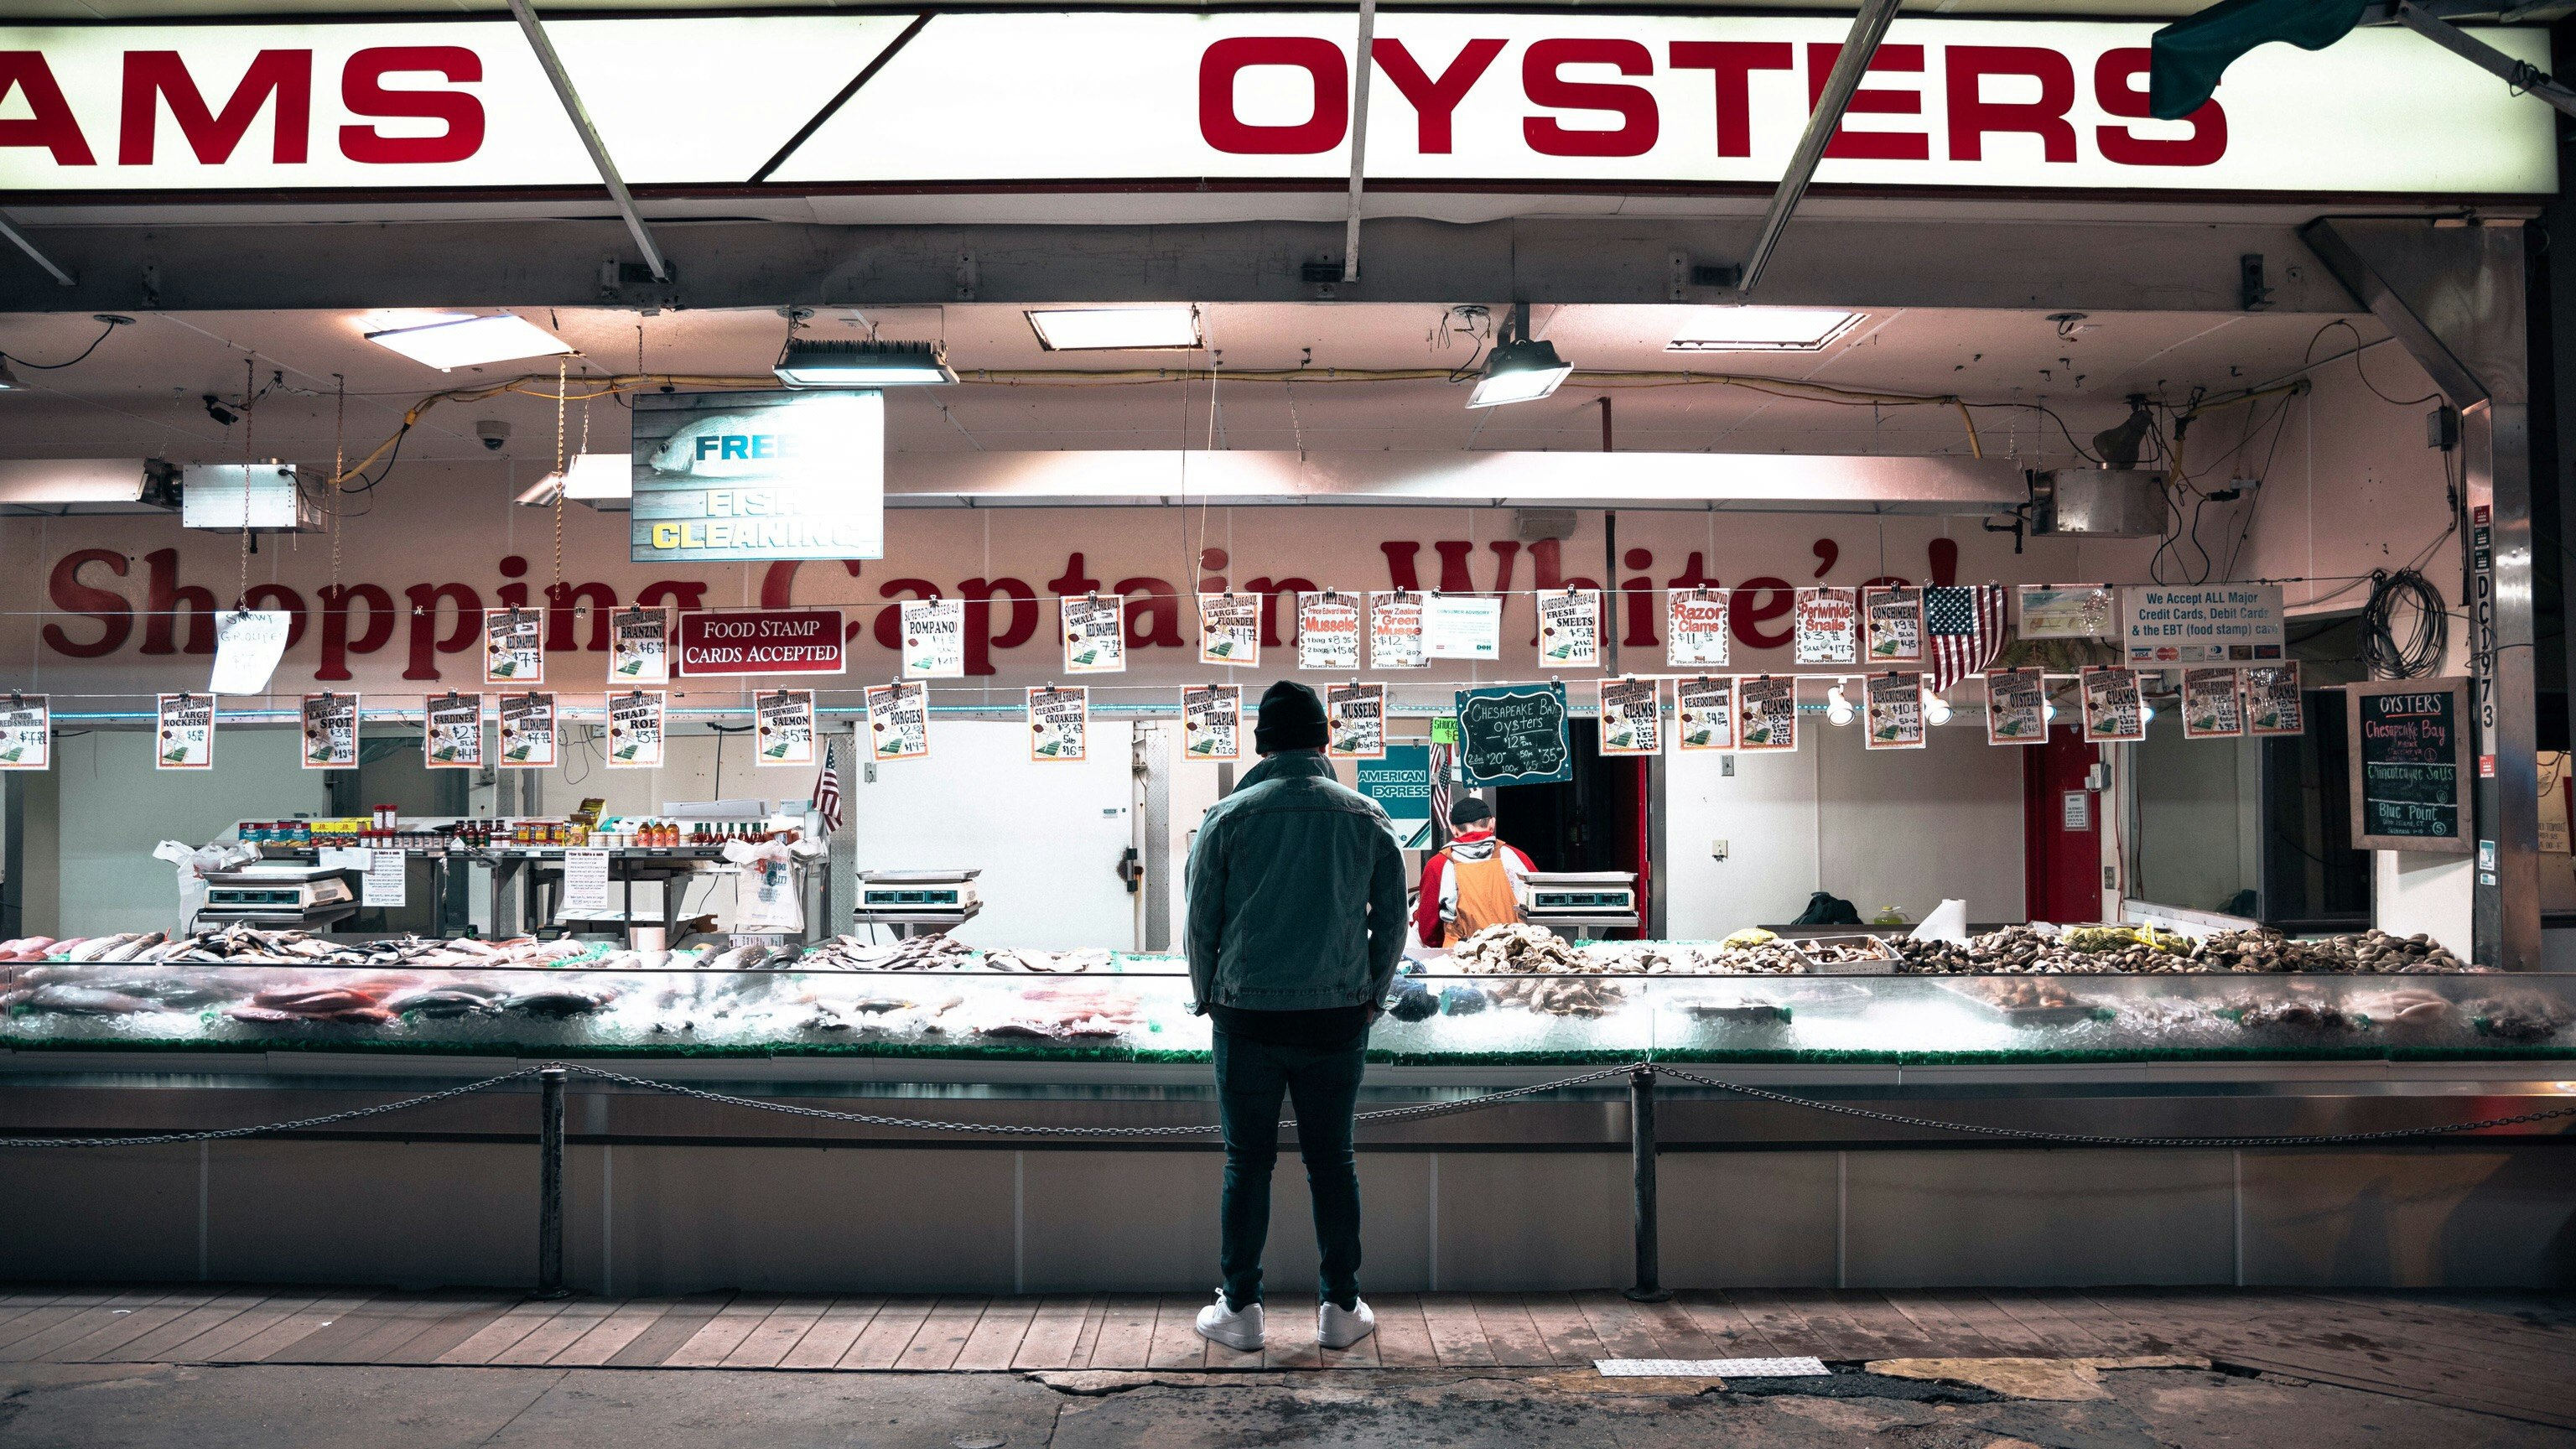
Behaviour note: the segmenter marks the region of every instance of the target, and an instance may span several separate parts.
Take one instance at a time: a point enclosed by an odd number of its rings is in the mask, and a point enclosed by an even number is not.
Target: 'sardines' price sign
[[[424,749],[428,768],[479,768],[484,762],[484,708],[482,695],[465,696],[452,691],[446,695],[425,700]]]

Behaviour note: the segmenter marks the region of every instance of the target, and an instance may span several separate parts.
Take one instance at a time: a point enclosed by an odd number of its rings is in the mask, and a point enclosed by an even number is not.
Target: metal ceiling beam
[[[509,7],[522,29],[628,229],[656,281],[670,280],[670,268],[641,216],[632,195],[597,132],[565,68],[528,0],[508,0]]]
[[[1342,271],[1342,282],[1357,282],[1360,276],[1359,265],[1361,217],[1363,197],[1368,106],[1373,68],[1373,39],[1377,0],[1361,0],[1350,127],[1351,156]]]
[[[1750,297],[1840,123],[1900,5],[1900,0],[1864,0],[1773,198],[1737,282],[1738,296]]]
[[[775,308],[783,297],[855,307],[957,303],[959,256],[975,257],[978,303],[1315,302],[1296,258],[1332,255],[1344,238],[1343,220],[1175,225],[842,226],[751,221],[662,223],[678,279],[665,285],[603,278],[602,260],[630,252],[616,217],[403,223],[48,226],[46,247],[82,280],[62,288],[31,268],[0,267],[0,312],[101,312],[491,306]],[[1801,222],[1801,247],[1776,257],[1761,294],[1766,303],[1848,307],[2238,313],[2241,256],[2301,257],[2304,244],[2288,222],[2048,220],[1866,219],[1816,214]],[[1459,224],[1384,215],[1368,222],[1367,301],[1437,305],[1501,297],[1543,304],[1667,304],[1673,253],[1741,256],[1752,222],[1658,217],[1546,218]],[[2278,283],[2273,311],[2351,316],[2356,304],[2319,268]]]
[[[57,264],[33,243],[4,213],[0,213],[0,233],[53,278],[58,287],[71,287],[77,285],[77,278]]]
[[[2552,79],[2548,74],[2468,35],[2427,7],[2403,0],[2395,6],[2395,18],[2409,29],[2505,81],[2516,90],[2529,93],[2569,116],[2576,116],[2576,91]]]

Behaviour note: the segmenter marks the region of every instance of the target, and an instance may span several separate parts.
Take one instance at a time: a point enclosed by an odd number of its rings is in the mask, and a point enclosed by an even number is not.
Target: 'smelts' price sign
[[[2348,686],[2354,846],[2361,848],[2452,854],[2470,853],[2469,766],[2467,679],[2454,678],[2369,682]]]

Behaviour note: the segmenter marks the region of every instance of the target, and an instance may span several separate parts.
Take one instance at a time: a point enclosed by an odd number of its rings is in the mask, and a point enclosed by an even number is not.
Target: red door
[[[2053,726],[2045,745],[2025,750],[2025,874],[2027,918],[2068,924],[2095,921],[2102,917],[2100,795],[2087,784],[2098,757],[2097,747],[2083,743],[2078,727],[2062,724]]]

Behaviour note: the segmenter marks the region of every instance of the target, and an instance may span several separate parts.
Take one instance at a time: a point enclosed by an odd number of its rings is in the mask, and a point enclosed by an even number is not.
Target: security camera
[[[209,393],[203,396],[202,402],[208,416],[220,426],[228,428],[238,420],[238,414],[223,405],[217,395]]]
[[[502,449],[511,434],[511,427],[506,421],[487,419],[476,422],[476,431],[487,450],[496,452]]]

